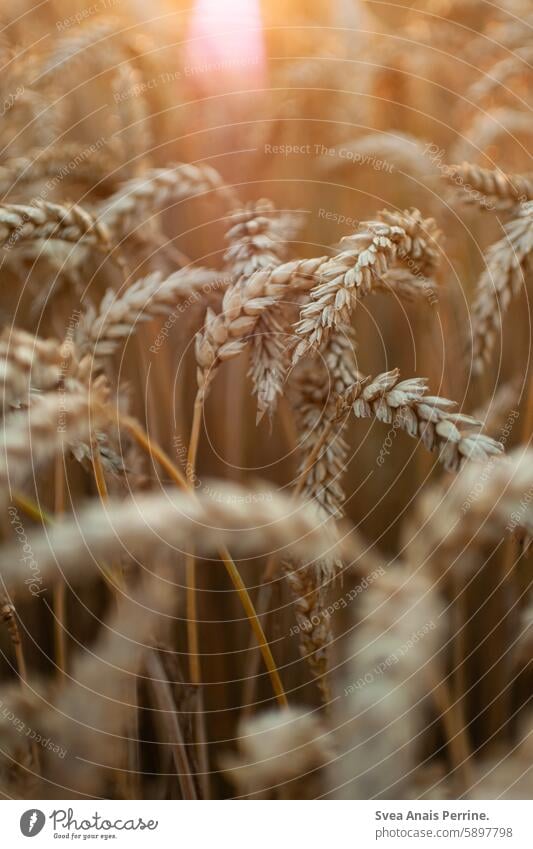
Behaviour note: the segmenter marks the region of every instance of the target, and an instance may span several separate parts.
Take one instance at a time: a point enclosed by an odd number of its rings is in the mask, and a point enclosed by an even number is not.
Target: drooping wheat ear
[[[258,799],[316,799],[323,793],[323,772],[325,767],[335,756],[331,743],[331,735],[318,718],[302,710],[292,707],[282,712],[267,711],[258,717],[241,722],[238,732],[238,753],[224,756],[222,766],[235,786],[239,796]]]
[[[505,534],[520,529],[533,536],[533,453],[530,449],[517,448],[504,457],[493,458],[484,465],[467,463],[450,486],[436,485],[418,500],[404,531],[407,559],[415,566],[422,563],[434,564],[440,575],[442,563],[448,568],[459,562],[457,554],[461,554],[461,567],[468,570],[480,561],[470,557],[467,548],[476,550],[485,544],[499,543]]]
[[[292,394],[291,403],[296,419],[297,430],[301,437],[302,458],[298,471],[298,479],[303,476],[302,494],[319,505],[324,515],[341,516],[345,495],[340,482],[346,467],[349,446],[343,436],[347,423],[346,419],[337,422],[337,397],[347,392],[354,383],[363,377],[357,369],[355,358],[356,344],[354,330],[348,325],[331,336],[318,355],[299,364],[292,376],[289,384]],[[307,465],[307,457],[315,454],[316,446],[321,447],[311,466]]]
[[[428,450],[438,452],[440,460],[448,471],[457,471],[467,458],[482,462],[503,451],[504,446],[479,431],[483,424],[472,417],[452,411],[456,403],[447,399],[427,394],[427,381],[423,378],[412,378],[401,381],[399,370],[395,369],[372,378],[367,378],[354,384],[340,399],[339,411],[342,415],[351,408],[356,418],[373,418],[405,431],[414,438],[419,438]]]
[[[15,413],[7,418],[0,439],[0,498],[5,501],[9,496],[9,486],[19,486],[34,469],[48,461],[77,440],[89,440],[91,428],[104,428],[109,420],[109,414],[105,407],[106,391],[98,384],[90,392],[82,387],[68,391],[49,393],[35,397],[27,410]]]
[[[175,310],[183,313],[188,307],[204,301],[210,292],[222,291],[228,281],[219,273],[211,269],[190,267],[181,269],[165,278],[159,271],[137,281],[119,294],[110,288],[104,296],[97,310],[91,306],[85,312],[76,331],[75,340],[79,353],[93,357],[93,367],[100,368],[107,358],[113,355],[135,331],[137,325],[158,316],[167,315]]]
[[[146,494],[130,499],[111,499],[104,505],[91,505],[77,512],[75,521],[65,521],[32,538],[32,549],[44,576],[56,577],[58,568],[74,579],[90,578],[91,572],[84,573],[85,563],[106,560],[126,549],[130,554],[163,545],[189,550],[193,547],[198,556],[214,554],[222,545],[227,545],[236,556],[283,552],[304,558],[353,557],[356,537],[346,535],[346,528],[337,528],[318,514],[316,507],[308,503],[298,502],[276,492],[254,490],[215,481],[209,483],[208,494],[169,490],[162,494]],[[22,578],[15,546],[2,550],[0,573],[8,585],[16,585]],[[46,449],[49,455],[57,443],[57,435],[50,450],[51,435],[47,433]],[[18,457],[23,451],[8,450],[9,459]],[[42,449],[37,458],[44,457]]]
[[[511,301],[522,289],[531,264],[531,253],[533,249],[533,200],[523,205],[518,216],[505,227],[506,235],[489,249],[485,258],[485,269],[479,279],[476,296],[472,308],[472,321],[473,371],[478,374],[482,373],[494,347],[497,338],[501,332],[501,320]]]
[[[287,242],[293,238],[300,224],[299,216],[295,213],[286,213],[276,210],[272,202],[266,199],[248,203],[244,208],[235,211],[232,216],[232,225],[226,235],[229,246],[224,256],[225,266],[239,278],[242,274],[246,278],[258,270],[280,264],[286,253]]]
[[[9,405],[19,402],[25,404],[29,403],[29,395],[32,388],[41,391],[49,391],[59,385],[64,369],[64,355],[60,344],[55,340],[44,340],[17,328],[7,328],[0,334],[0,390],[2,397],[2,414],[9,412]]]
[[[320,355],[301,361],[290,381],[292,393],[291,401],[295,416],[297,429],[302,439],[302,458],[298,471],[299,483],[303,496],[319,506],[321,516],[341,517],[345,496],[341,482],[348,460],[348,444],[343,435],[347,422],[347,416],[335,426],[337,393],[345,392],[359,374],[355,364],[355,340],[352,328],[348,326],[343,334],[337,332],[332,335]],[[301,652],[307,661],[320,689],[324,703],[330,703],[330,693],[327,678],[330,645],[332,641],[331,619],[322,615],[326,591],[337,573],[339,562],[329,558],[309,565],[289,559],[282,564],[294,600],[294,609],[298,626]]]
[[[385,573],[361,593],[357,613],[357,626],[347,648],[331,719],[334,743],[339,753],[328,770],[329,798],[346,799],[371,798],[402,798],[406,793],[416,761],[417,744],[425,726],[424,697],[430,694],[434,685],[434,668],[438,660],[437,654],[444,636],[443,609],[433,584],[421,577],[399,570],[393,573]]]
[[[84,181],[92,186],[97,183],[101,186],[113,181],[113,171],[118,164],[110,154],[109,145],[97,144],[83,148],[77,143],[65,143],[45,148],[32,149],[27,155],[14,157],[6,160],[0,166],[0,192],[5,193],[24,187],[26,189],[28,183],[50,178],[49,185],[54,188],[66,180]]]
[[[499,107],[489,112],[479,111],[476,118],[471,123],[467,133],[460,135],[450,151],[450,160],[458,161],[470,160],[479,156],[500,139],[501,144],[508,142],[509,138],[531,136],[531,124],[527,112],[507,107]]]
[[[98,220],[103,223],[116,238],[125,235],[155,212],[186,198],[210,193],[215,191],[220,192],[229,206],[234,206],[238,203],[232,189],[226,185],[216,170],[207,165],[174,164],[164,168],[148,170],[144,176],[134,178],[126,183],[114,194],[99,205],[97,209]]]
[[[481,100],[488,96],[512,76],[516,74],[527,74],[531,72],[530,64],[533,59],[533,45],[527,44],[513,50],[512,55],[507,56],[491,66],[488,71],[467,90],[465,97],[473,103],[479,104]]]
[[[205,398],[218,367],[221,363],[239,355],[245,348],[256,328],[260,317],[275,304],[290,303],[299,293],[308,291],[314,284],[314,276],[319,268],[325,261],[324,257],[287,262],[272,269],[260,270],[251,275],[243,286],[238,282],[225,291],[221,311],[217,314],[208,309],[203,330],[197,334],[195,347],[196,351],[198,388],[200,397]]]
[[[430,219],[424,220],[416,209],[402,213],[382,211],[379,219],[362,223],[357,234],[343,239],[341,243],[347,247],[319,269],[318,276],[320,283],[311,291],[309,300],[302,309],[296,332],[300,340],[294,349],[293,362],[297,361],[311,350],[316,350],[327,340],[332,328],[341,324],[348,324],[358,295],[367,295],[374,288],[376,280],[383,277],[397,260],[401,260],[418,274],[432,273],[436,265],[437,253],[435,241],[437,233],[434,221]]]
[[[415,176],[419,180],[425,181],[439,173],[434,161],[427,154],[428,144],[418,137],[410,134],[391,130],[390,132],[368,133],[335,148],[334,154],[329,153],[322,157],[320,164],[327,173],[341,168],[352,167],[354,161],[363,166],[367,164],[377,170],[388,173],[404,173]]]
[[[109,67],[113,67],[113,60],[117,58],[113,53],[113,44],[108,37],[121,29],[120,19],[106,16],[85,22],[84,26],[76,27],[75,31],[69,30],[58,39],[53,39],[44,57],[30,53],[31,73],[37,85],[44,86],[56,81],[57,74],[64,74],[67,70],[66,65],[72,63],[87,62],[91,57],[90,49],[94,47],[100,47]]]
[[[293,239],[301,223],[300,218],[295,212],[278,212],[269,200],[261,200],[249,204],[243,209],[236,211],[233,216],[233,223],[226,236],[230,244],[224,258],[227,269],[240,280],[240,285],[246,287],[248,278],[256,271],[280,265],[286,253],[287,242]],[[273,304],[271,310],[265,310],[258,318],[252,338],[249,375],[252,379],[253,393],[257,398],[257,422],[267,412],[272,415],[283,386],[283,382],[289,362],[286,332],[291,324],[287,305]]]
[[[451,165],[446,170],[445,175],[446,181],[463,191],[462,198],[465,202],[475,203],[482,207],[487,207],[503,209],[515,206],[521,202],[533,200],[533,180],[526,176],[516,175],[508,175],[501,171],[482,168],[472,163],[464,163],[460,165]]]
[[[289,305],[274,303],[270,309],[266,309],[259,318],[253,332],[248,375],[252,380],[253,393],[257,399],[256,425],[267,414],[272,417],[276,409],[278,400],[282,395],[284,383],[290,364],[290,350],[291,328],[294,320],[293,311]]]
[[[37,200],[32,205],[0,204],[0,248],[13,249],[20,242],[31,240],[46,240],[51,239],[77,243],[81,241],[108,250],[110,245],[108,229],[89,213],[78,205],[68,206],[47,201]]]

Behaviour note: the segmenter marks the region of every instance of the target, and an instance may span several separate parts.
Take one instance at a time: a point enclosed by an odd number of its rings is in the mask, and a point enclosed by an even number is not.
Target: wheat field
[[[533,243],[532,10],[526,0],[428,0],[424,3],[323,0],[229,3],[117,0],[20,0],[0,10],[0,264],[2,278],[0,364],[2,378],[0,598],[0,789],[3,799],[528,799],[533,791],[532,651],[533,407],[529,289]]]

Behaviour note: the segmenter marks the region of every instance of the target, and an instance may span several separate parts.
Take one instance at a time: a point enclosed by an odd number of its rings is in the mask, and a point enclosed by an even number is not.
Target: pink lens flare
[[[196,79],[201,86],[211,88],[225,85],[229,82],[240,88],[252,88],[259,85],[264,78],[265,68],[265,49],[259,0],[197,0],[190,21],[186,51],[188,65],[185,69],[186,75]]]

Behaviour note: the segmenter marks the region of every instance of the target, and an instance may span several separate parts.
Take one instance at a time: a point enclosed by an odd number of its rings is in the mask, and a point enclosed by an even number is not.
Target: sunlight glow
[[[238,82],[241,87],[251,87],[258,84],[263,78],[265,65],[265,51],[259,0],[196,0],[196,1],[188,32],[187,54],[190,75],[208,76],[212,84],[214,79]]]

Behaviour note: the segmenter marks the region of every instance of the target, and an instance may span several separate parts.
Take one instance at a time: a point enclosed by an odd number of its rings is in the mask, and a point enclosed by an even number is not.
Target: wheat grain
[[[200,396],[205,397],[208,391],[220,364],[237,356],[244,350],[256,328],[259,319],[276,304],[290,303],[292,295],[307,291],[313,286],[314,275],[326,258],[320,258],[290,261],[274,268],[257,271],[248,278],[244,287],[238,282],[225,291],[220,313],[216,314],[212,310],[208,309],[203,330],[197,334],[195,346],[197,365],[197,377]]]
[[[229,246],[224,255],[225,267],[238,277],[248,277],[258,270],[280,264],[285,256],[287,243],[293,238],[300,224],[300,218],[294,213],[286,213],[276,210],[271,201],[264,199],[250,203],[242,209],[235,210],[232,215],[232,224],[226,235]]]

